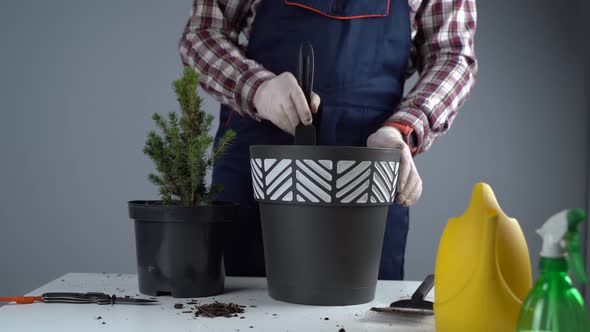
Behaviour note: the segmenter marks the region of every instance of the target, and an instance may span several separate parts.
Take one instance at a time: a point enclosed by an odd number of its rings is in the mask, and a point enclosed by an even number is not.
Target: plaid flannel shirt
[[[416,84],[397,106],[392,105],[392,115],[389,120],[409,126],[417,136],[417,153],[426,151],[437,138],[448,130],[459,109],[475,83],[477,66],[473,42],[476,25],[476,9],[475,0],[408,0],[410,7],[411,35],[413,43],[408,66],[407,78],[417,71],[420,75]],[[258,63],[247,58],[244,53],[247,44],[239,44],[239,35],[243,33],[247,43],[259,0],[194,0],[191,15],[185,27],[179,46],[182,62],[201,73],[201,87],[220,102],[229,106],[243,116],[254,116],[253,98],[258,87],[265,81],[276,76]]]

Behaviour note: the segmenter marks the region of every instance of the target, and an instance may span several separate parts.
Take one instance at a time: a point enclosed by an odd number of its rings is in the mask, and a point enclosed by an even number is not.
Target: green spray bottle
[[[581,240],[577,225],[585,219],[585,213],[580,209],[572,209],[563,211],[551,217],[537,232],[543,239],[543,244],[539,266],[541,275],[522,305],[516,328],[516,332],[590,332],[590,317],[584,306],[583,298],[576,288],[572,284],[568,274],[570,269],[578,281],[584,284],[587,280],[581,249]]]

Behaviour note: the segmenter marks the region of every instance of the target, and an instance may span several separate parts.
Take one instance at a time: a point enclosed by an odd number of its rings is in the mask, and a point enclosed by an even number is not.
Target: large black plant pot
[[[272,298],[286,302],[315,305],[349,305],[369,302],[374,300],[388,208],[394,201],[400,154],[400,150],[357,147],[299,146],[259,146],[250,147],[251,166],[254,194],[260,205],[261,217],[269,293]]]
[[[179,298],[212,296],[223,293],[225,275],[223,263],[223,245],[224,228],[228,222],[232,220],[236,211],[236,206],[228,204],[216,204],[204,206],[186,206],[162,205],[156,201],[132,201],[128,203],[130,217],[134,219],[139,287],[141,293],[154,296],[169,295]]]

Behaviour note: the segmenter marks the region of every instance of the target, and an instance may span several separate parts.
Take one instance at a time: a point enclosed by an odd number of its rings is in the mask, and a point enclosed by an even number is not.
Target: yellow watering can
[[[470,205],[462,216],[450,219],[440,240],[435,267],[435,302],[434,307],[436,332],[513,332],[520,308],[532,285],[531,265],[526,240],[516,219],[509,218],[501,209],[490,186],[484,183],[479,183],[474,186]]]

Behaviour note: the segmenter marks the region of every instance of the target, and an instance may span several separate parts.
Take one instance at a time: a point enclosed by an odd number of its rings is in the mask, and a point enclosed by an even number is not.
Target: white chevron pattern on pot
[[[332,189],[330,183],[332,179],[331,169],[332,161],[321,161],[317,162],[313,160],[305,159],[305,160],[296,160],[296,179],[297,183],[296,188],[299,193],[297,196],[297,201],[302,202],[317,202],[321,201],[327,203],[331,202],[332,198],[330,193]]]
[[[275,201],[279,200],[284,201],[293,201],[293,190],[292,169],[291,165],[293,160],[289,159],[283,159],[279,161],[275,159],[264,159],[263,175],[264,173],[263,182],[263,192],[270,200]]]
[[[389,162],[390,169],[393,170],[393,171],[395,175],[393,181],[393,189],[392,189],[390,198],[391,198],[390,202],[394,202],[395,200],[395,196],[397,188],[397,183],[399,167],[399,162]]]
[[[382,161],[363,161],[345,160],[339,161],[302,159],[298,160],[286,159],[281,160],[254,158],[250,160],[254,195],[257,200],[282,201],[286,202],[325,203],[358,204],[377,203],[381,204],[394,202],[395,197],[396,185],[399,168],[399,162]]]
[[[396,188],[395,183],[397,179],[398,163],[381,161],[383,162],[374,162],[374,166],[373,179],[371,191],[371,203],[377,203],[393,202],[395,198],[395,192]]]
[[[251,170],[254,195],[256,199],[265,199],[263,188],[263,181],[262,159],[251,159],[250,163],[251,165]]]
[[[337,169],[338,177],[336,181],[336,187],[337,191],[335,196],[342,203],[349,203],[355,201],[359,203],[366,203],[366,194],[370,184],[371,162],[369,161],[363,161],[359,162],[355,161],[339,161],[337,164]]]

